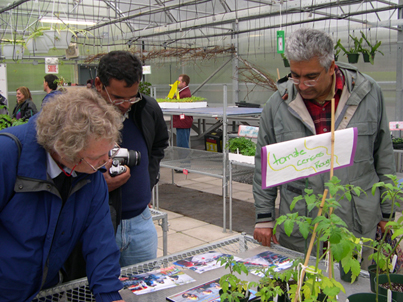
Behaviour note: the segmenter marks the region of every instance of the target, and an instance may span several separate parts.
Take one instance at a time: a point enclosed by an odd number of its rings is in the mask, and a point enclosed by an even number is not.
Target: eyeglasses
[[[81,158],[79,163],[81,163],[83,161],[93,169],[93,171],[98,171],[98,170],[106,165],[108,161],[104,161],[104,163],[96,167],[95,167],[86,160],[84,159],[86,158]],[[118,153],[121,147],[116,143],[115,142],[115,146],[116,150],[110,155],[110,158],[114,158]]]
[[[141,99],[142,101],[142,94],[141,96],[140,92],[138,97],[131,98],[126,100],[124,99],[116,99],[112,100],[106,88],[106,86],[103,86],[108,96],[110,102],[114,105],[120,105],[127,102],[128,103],[133,104],[139,102]]]
[[[305,86],[312,87],[316,85],[324,69],[320,72],[320,73],[316,79],[309,80],[303,81],[302,82]],[[291,76],[290,78],[289,76],[289,80],[293,82],[295,85],[299,85],[301,83],[300,79],[296,79]]]

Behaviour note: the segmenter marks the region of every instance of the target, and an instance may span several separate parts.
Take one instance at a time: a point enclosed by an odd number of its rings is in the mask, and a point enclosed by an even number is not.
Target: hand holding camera
[[[133,150],[130,150],[123,148],[116,147],[109,151],[109,156],[110,156],[114,155],[112,159],[112,164],[109,170],[109,174],[113,177],[119,175],[123,173],[127,170],[126,166],[130,167],[139,165],[140,163],[141,157],[141,153],[137,151]]]

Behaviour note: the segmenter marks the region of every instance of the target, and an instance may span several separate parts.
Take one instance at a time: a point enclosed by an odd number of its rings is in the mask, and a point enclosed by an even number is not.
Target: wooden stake
[[[277,68],[277,81],[280,79],[279,68]]]
[[[334,172],[334,153],[335,133],[334,135],[335,127],[335,100],[336,99],[332,98],[331,103],[331,158],[330,175],[330,179],[332,179]],[[329,278],[332,278],[333,266],[331,255],[330,246],[330,242],[328,242],[328,247],[327,253],[328,251],[329,271]],[[330,208],[329,211],[329,217],[332,213],[334,208]],[[331,194],[330,197],[331,199]]]

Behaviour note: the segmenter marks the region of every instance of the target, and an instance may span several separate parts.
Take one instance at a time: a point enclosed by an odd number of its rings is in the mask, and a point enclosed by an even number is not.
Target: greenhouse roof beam
[[[167,9],[168,10],[164,10],[165,15],[167,16],[171,23],[177,22],[177,21],[169,10]],[[155,0],[157,4],[164,7],[165,9],[165,3],[164,3],[160,0]]]
[[[127,39],[131,38],[132,34],[138,35],[142,37],[150,37],[175,33],[179,31],[187,30],[233,23],[238,21],[239,22],[269,17],[278,16],[280,15],[280,6],[268,6],[266,7],[260,7],[242,10],[230,13],[225,13],[189,21],[185,21],[174,24],[152,28],[145,30],[126,34]],[[333,5],[334,8],[334,2],[329,2],[325,4],[312,5],[312,1],[306,0],[301,2],[301,4],[295,3],[288,3],[286,7],[281,9],[282,15],[310,11],[315,12],[315,10],[328,8]],[[347,14],[344,16],[335,16],[334,19],[345,19],[350,16],[374,12],[374,10],[367,10]],[[339,5],[349,5],[362,3],[362,0],[341,0],[336,3]],[[395,5],[377,9],[377,11],[382,10],[390,10],[399,7],[396,3]],[[298,21],[304,23],[312,22],[312,20],[306,21]]]
[[[115,12],[120,18],[125,17],[126,17],[124,13],[117,7],[115,5],[112,1],[104,0],[102,1]],[[135,29],[129,22],[125,22],[128,27],[132,32],[136,30]]]
[[[0,13],[2,13],[15,8],[24,3],[29,1],[31,0],[22,0],[14,2],[13,3],[9,5],[2,9],[0,9]]]
[[[167,11],[167,10],[181,8],[179,7],[185,6],[203,3],[208,2],[210,2],[210,0],[190,0],[192,1],[184,2],[165,7],[147,11],[148,12],[143,12],[125,17],[116,19],[116,20],[111,21],[85,28],[85,30],[89,31],[92,30],[105,26],[113,24],[120,22],[122,22],[139,17],[143,17],[146,15],[150,15]],[[180,23],[182,22],[177,22]]]
[[[221,4],[226,14],[227,13],[232,11],[228,4],[225,0],[219,0],[219,1]]]

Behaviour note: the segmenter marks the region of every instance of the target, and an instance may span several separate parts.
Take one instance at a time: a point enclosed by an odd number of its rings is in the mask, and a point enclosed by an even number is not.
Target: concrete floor
[[[237,234],[236,232],[223,232],[223,227],[210,224],[172,212],[164,210],[161,204],[159,210],[168,214],[169,231],[168,232],[168,254],[179,252],[216,241],[231,237]],[[210,193],[222,196],[222,180],[217,178],[193,173],[187,175],[180,173],[174,173],[174,183],[179,186]],[[250,202],[253,208],[253,203],[252,186],[243,183],[233,182],[233,198]],[[160,184],[172,184],[172,170],[167,168],[161,168],[160,175],[161,173]],[[163,238],[162,228],[158,225],[158,222],[154,222],[158,233],[159,240],[158,257],[163,256],[162,248]]]

